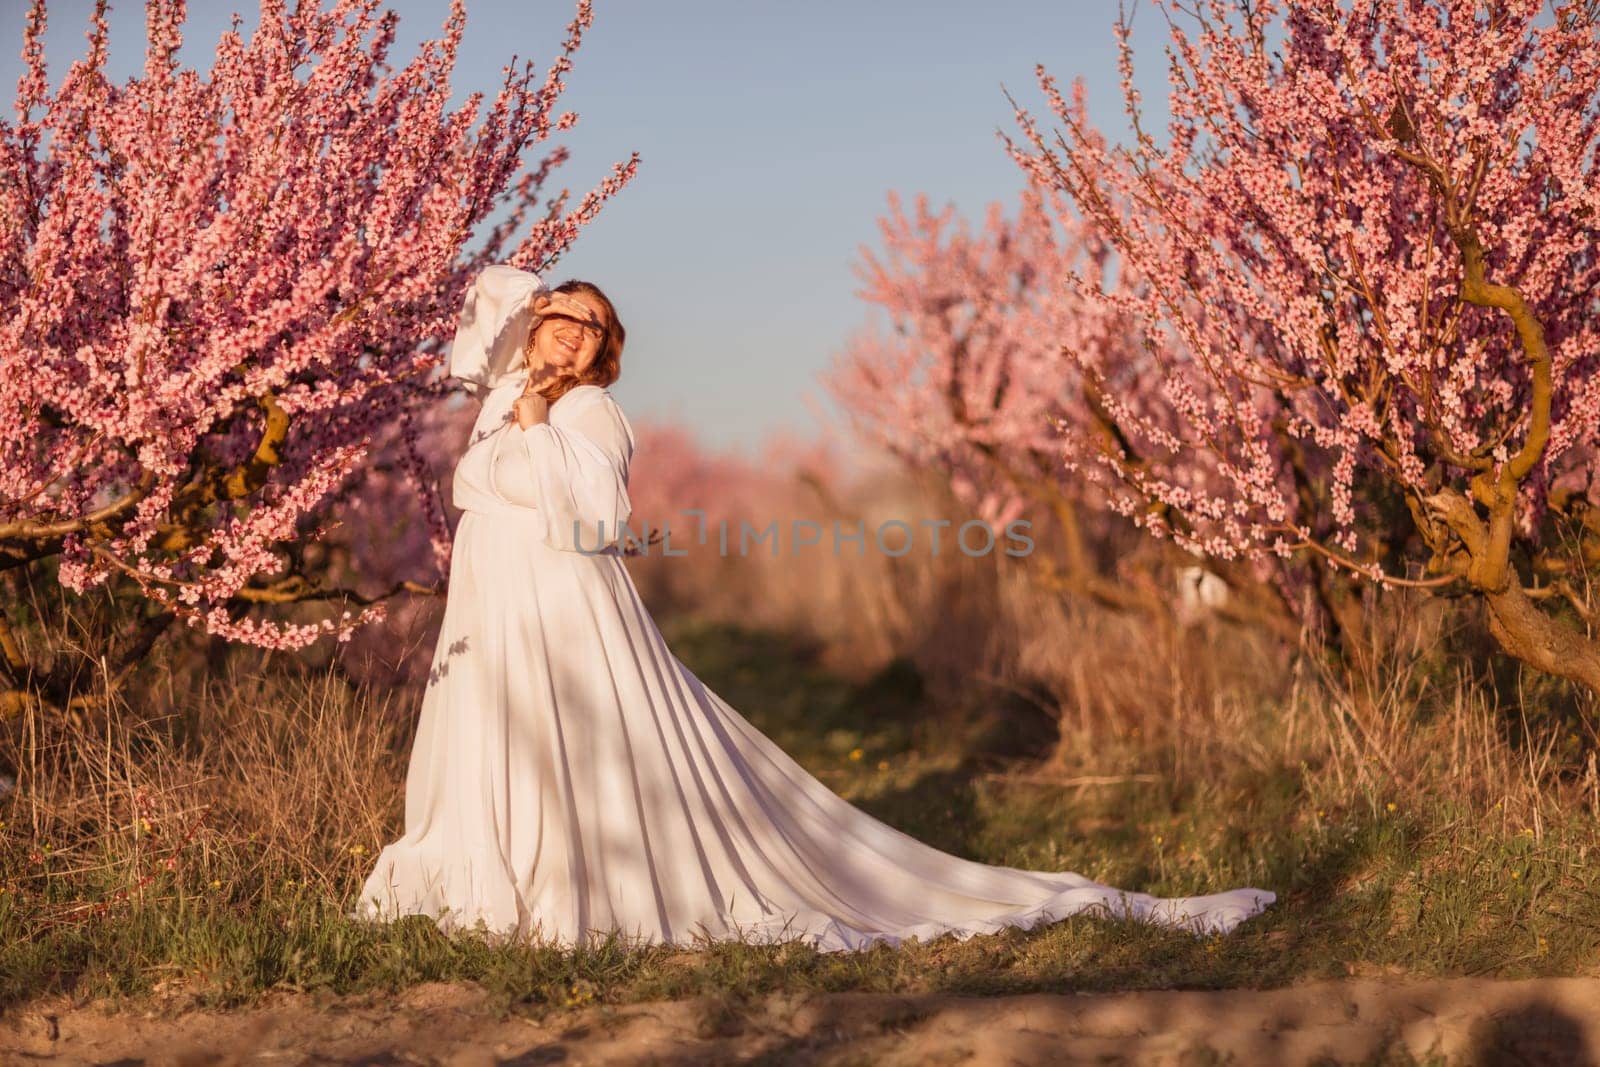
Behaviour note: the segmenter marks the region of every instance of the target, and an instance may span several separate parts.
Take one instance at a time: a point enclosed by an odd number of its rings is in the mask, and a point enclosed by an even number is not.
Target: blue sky
[[[1023,180],[995,133],[1016,131],[1002,85],[1039,117],[1047,113],[1033,80],[1040,61],[1065,85],[1079,73],[1088,81],[1093,116],[1107,130],[1122,130],[1112,29],[1115,0],[950,2],[901,0],[596,0],[594,25],[577,55],[562,104],[581,118],[563,140],[573,153],[554,183],[586,191],[634,149],[643,157],[638,175],[552,270],[552,281],[583,276],[607,289],[630,332],[623,377],[612,390],[632,417],[683,420],[709,448],[753,449],[769,428],[827,434],[845,425],[816,379],[867,315],[851,268],[863,244],[874,246],[887,191],[924,192],[976,219],[990,200],[1012,201]],[[547,67],[575,7],[565,0],[467,0],[468,24],[451,85],[458,99],[478,89],[491,99],[512,56]],[[185,64],[208,71],[216,40],[237,9],[246,37],[258,20],[253,3],[191,0],[181,56]],[[1135,11],[1136,62],[1152,131],[1164,126],[1164,25],[1147,0]],[[45,47],[52,87],[83,53],[92,0],[50,0]],[[110,74],[120,82],[143,67],[143,5],[124,0],[111,9]],[[399,0],[400,29],[389,64],[402,67],[423,40],[439,36],[448,0]],[[19,73],[25,0],[0,0],[0,79],[10,105]]]

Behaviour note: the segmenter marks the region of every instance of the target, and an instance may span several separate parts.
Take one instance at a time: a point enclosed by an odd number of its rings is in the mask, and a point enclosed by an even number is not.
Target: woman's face
[[[598,358],[609,325],[605,308],[597,299],[586,293],[553,293],[553,302],[534,331],[532,356],[535,362],[581,374]]]

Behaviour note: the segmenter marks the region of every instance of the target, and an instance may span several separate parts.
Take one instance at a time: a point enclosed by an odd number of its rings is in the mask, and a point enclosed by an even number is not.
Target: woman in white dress
[[[1162,899],[1103,886],[1076,874],[985,865],[937,850],[864,813],[820,783],[707,687],[670,652],[623,565],[619,534],[632,512],[626,486],[635,437],[608,388],[619,376],[624,331],[609,300],[586,282],[547,289],[536,275],[498,264],[482,271],[465,303],[448,366],[484,403],[453,479],[453,502],[463,513],[455,530],[445,613],[426,689],[406,783],[404,836],[383,849],[362,891],[356,914],[375,921],[427,914],[446,931],[475,928],[570,946],[615,932],[633,944],[693,945],[712,940],[805,941],[823,952],[1035,926],[1089,910],[1208,932],[1225,932],[1274,901],[1274,893],[1247,888],[1203,897]]]

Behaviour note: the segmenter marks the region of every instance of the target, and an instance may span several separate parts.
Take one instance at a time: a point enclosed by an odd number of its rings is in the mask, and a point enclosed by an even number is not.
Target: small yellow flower
[[[213,880],[210,884],[212,889],[218,889],[222,887],[222,883],[221,880]]]
[[[890,766],[889,762],[886,760],[880,760],[878,764],[878,770],[883,771],[887,771]]]
[[[1390,802],[1386,804],[1386,810],[1391,813],[1395,812],[1397,810],[1397,806],[1394,802]]]
[[[1326,813],[1324,809],[1317,809],[1316,814],[1318,818],[1324,817]]]
[[[860,748],[855,748],[850,751],[848,758],[853,761],[857,761],[861,760],[864,754],[864,750]]]
[[[1158,834],[1153,836],[1153,842],[1157,845],[1161,845],[1164,841],[1164,837]]]
[[[1511,871],[1511,878],[1514,880],[1520,880],[1520,872],[1515,870]]]
[[[150,833],[152,830],[152,826],[150,822],[147,818],[141,818],[140,822],[141,828],[145,833]]]
[[[365,854],[367,850],[365,846],[360,844],[356,844],[349,849],[350,853],[357,856]]]

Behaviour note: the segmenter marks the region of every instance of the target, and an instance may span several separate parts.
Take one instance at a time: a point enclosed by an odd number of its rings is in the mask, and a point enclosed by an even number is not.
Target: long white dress
[[[700,945],[709,940],[804,941],[826,952],[952,933],[961,939],[1011,926],[1028,928],[1089,910],[1208,932],[1225,932],[1274,901],[1272,892],[1246,888],[1202,897],[1162,899],[1100,885],[1080,875],[982,864],[934,849],[864,813],[820,783],[707,687],[672,654],[641,600],[619,553],[617,535],[630,514],[627,485],[633,430],[608,389],[581,385],[552,404],[548,423],[522,430],[509,413],[527,372],[512,368],[530,325],[524,302],[542,283],[532,274],[498,264],[483,271],[467,301],[451,355],[451,373],[472,382],[484,404],[452,480],[455,505],[464,510],[455,532],[445,611],[405,784],[405,835],[383,849],[362,891],[356,915],[375,921],[423,913],[447,931],[470,928],[573,946],[615,931],[634,944]]]

